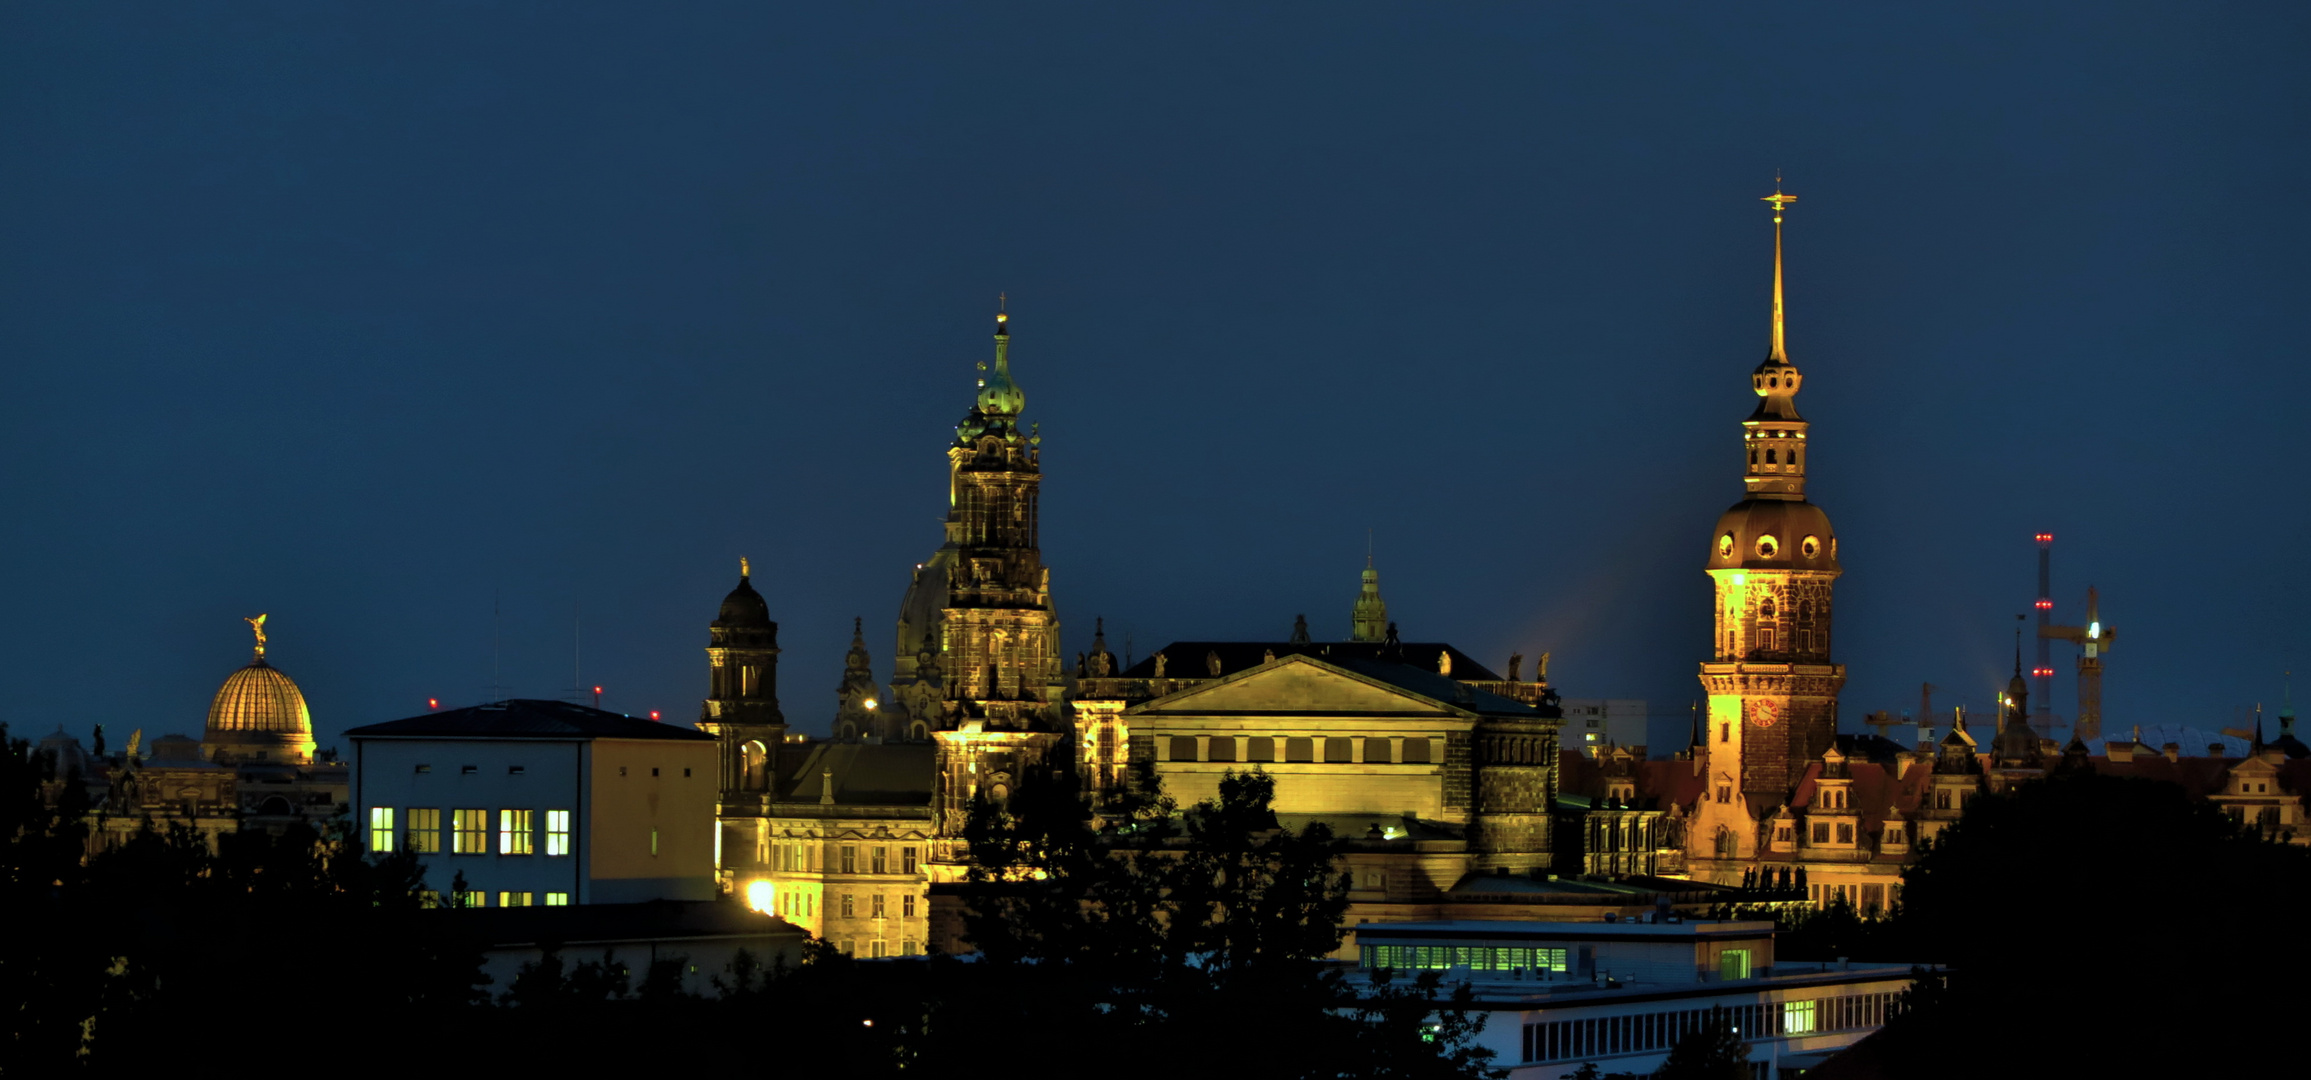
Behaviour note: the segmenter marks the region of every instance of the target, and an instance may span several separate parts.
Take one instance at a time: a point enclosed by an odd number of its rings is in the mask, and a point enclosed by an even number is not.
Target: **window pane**
[[[453,840],[452,853],[472,855],[486,854],[488,850],[487,809],[471,808],[453,810]]]
[[[547,810],[546,815],[547,841],[546,855],[551,856],[566,856],[570,854],[570,812],[566,810]]]
[[[413,808],[408,812],[407,850],[417,853],[431,854],[440,852],[440,817],[438,808]]]
[[[500,810],[500,854],[511,855],[532,855],[534,848],[532,810]]]
[[[394,826],[394,809],[387,807],[371,807],[369,826],[370,831],[369,842],[370,849],[375,852],[391,852],[396,850],[396,834]]]

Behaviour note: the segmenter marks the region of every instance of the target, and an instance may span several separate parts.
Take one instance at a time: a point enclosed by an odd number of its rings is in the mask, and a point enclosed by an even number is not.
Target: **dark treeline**
[[[1910,993],[1911,1009],[1857,1052],[1822,1071],[1822,1077],[2074,1076],[2191,1076],[2226,1071],[2229,1057],[2260,1058],[2265,1041],[2289,1030],[2308,999],[2301,987],[2311,947],[2293,919],[2311,887],[2311,849],[2271,842],[2173,784],[2068,772],[1971,801],[1963,818],[1928,846],[1906,875],[1901,905],[1883,919],[1865,919],[1839,903],[1799,921],[1777,945],[1780,959],[1934,963],[1948,972],[1921,979]]]
[[[1150,783],[1096,820],[1064,755],[1024,776],[1005,807],[978,806],[967,833],[980,866],[966,887],[976,957],[857,961],[814,942],[795,963],[742,962],[716,976],[720,998],[684,995],[670,965],[638,973],[580,955],[550,954],[501,987],[480,975],[481,943],[461,937],[457,913],[424,907],[422,874],[413,856],[364,854],[350,828],[226,835],[214,852],[191,830],[153,830],[86,860],[86,807],[69,781],[51,806],[40,793],[54,766],[15,739],[0,762],[9,933],[0,938],[0,992],[13,1016],[0,1075],[189,1073],[295,1066],[368,1072],[518,1065],[526,1070],[707,1069],[734,1075],[947,1075],[992,1069],[1093,1070],[1110,1076],[1467,1077],[1494,1075],[1471,1040],[1479,1028],[1427,972],[1360,995],[1326,955],[1340,945],[1347,884],[1334,863],[1339,845],[1319,827],[1295,834],[1276,825],[1265,775],[1230,777],[1219,799],[1178,813]]]

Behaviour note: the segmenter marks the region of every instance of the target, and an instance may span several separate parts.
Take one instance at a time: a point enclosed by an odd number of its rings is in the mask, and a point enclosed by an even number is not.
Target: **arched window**
[[[749,741],[742,749],[742,789],[750,791],[767,790],[767,750],[760,741]]]
[[[1766,452],[1766,463],[1769,465],[1775,464],[1777,460],[1777,455],[1775,450],[1769,449]]]

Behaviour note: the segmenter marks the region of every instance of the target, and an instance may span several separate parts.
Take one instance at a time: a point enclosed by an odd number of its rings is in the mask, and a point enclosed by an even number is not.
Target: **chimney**
[[[2180,747],[2178,743],[2168,742],[2163,745],[2162,750],[2163,756],[2171,763],[2179,760]]]
[[[2220,743],[2210,743],[2208,747],[2208,756],[2211,758],[2222,758],[2227,756],[2226,749],[2224,745]]]
[[[2106,743],[2106,755],[2109,761],[2116,763],[2132,763],[2138,744],[2130,740],[2124,741],[2112,740]]]

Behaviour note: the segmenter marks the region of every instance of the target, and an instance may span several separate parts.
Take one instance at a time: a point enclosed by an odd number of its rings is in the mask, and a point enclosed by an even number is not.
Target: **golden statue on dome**
[[[255,636],[255,656],[258,660],[263,658],[266,650],[267,637],[264,625],[269,615],[261,613],[257,616],[243,619],[251,625]]]

